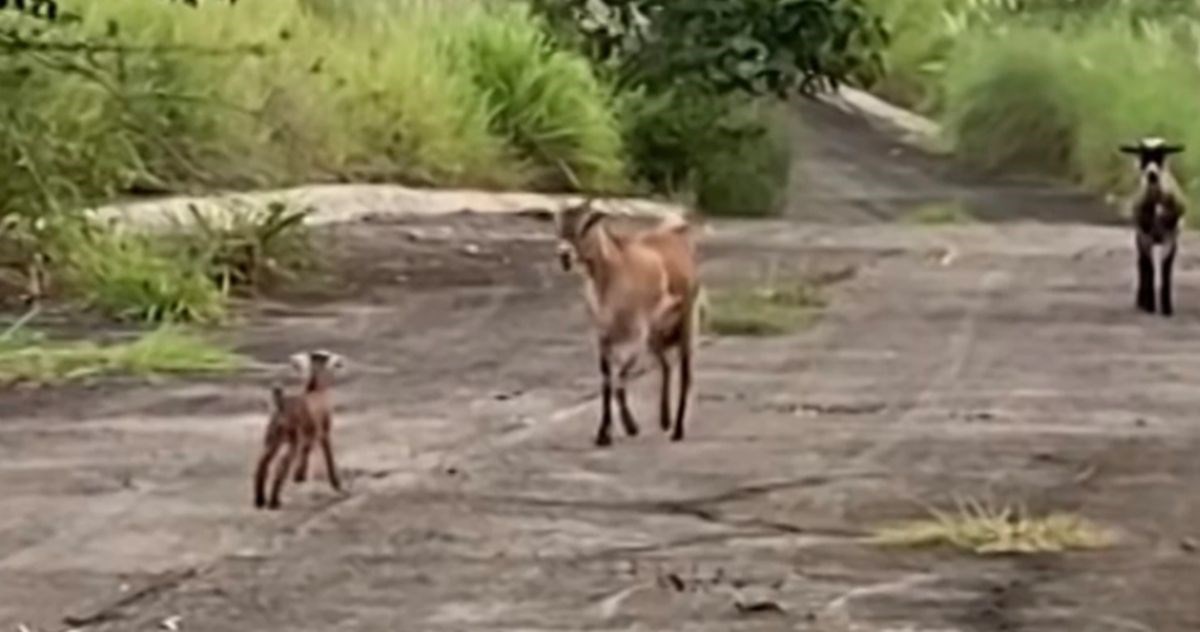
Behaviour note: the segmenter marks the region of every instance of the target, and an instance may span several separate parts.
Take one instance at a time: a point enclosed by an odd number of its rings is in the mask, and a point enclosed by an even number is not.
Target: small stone
[[[1200,544],[1194,538],[1186,538],[1181,541],[1180,546],[1182,550],[1188,553],[1194,553],[1200,550]]]

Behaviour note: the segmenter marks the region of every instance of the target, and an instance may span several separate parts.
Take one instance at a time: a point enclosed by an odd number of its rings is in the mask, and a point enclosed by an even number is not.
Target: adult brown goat
[[[612,401],[615,395],[623,428],[629,436],[636,436],[640,430],[628,406],[626,386],[639,359],[647,352],[657,361],[661,373],[660,424],[674,442],[684,439],[686,414],[692,383],[692,365],[698,326],[698,304],[700,293],[691,224],[682,219],[667,219],[652,227],[621,233],[611,227],[612,214],[594,208],[590,198],[581,204],[569,206],[555,215],[559,259],[566,272],[576,266],[584,281],[584,291],[596,337],[602,381],[602,414],[595,441],[597,446],[611,445]],[[673,430],[671,423],[671,365],[668,355],[673,350],[678,352],[680,388]]]

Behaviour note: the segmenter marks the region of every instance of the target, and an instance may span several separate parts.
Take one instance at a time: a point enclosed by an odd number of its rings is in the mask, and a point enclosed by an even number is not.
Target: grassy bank
[[[626,176],[620,135],[607,92],[582,58],[555,48],[522,5],[441,4],[414,0],[370,4],[329,15],[300,0],[240,4],[205,3],[197,10],[182,10],[171,3],[117,0],[81,5],[81,23],[55,26],[43,40],[97,42],[109,52],[85,55],[59,50],[36,55],[0,54],[0,77],[10,87],[0,108],[0,154],[25,168],[0,183],[0,213],[39,212],[52,196],[58,204],[103,199],[126,190],[272,186],[312,180],[354,179],[492,187],[562,188],[575,181],[590,187],[619,187]],[[31,20],[4,13],[0,20],[32,30]]]
[[[874,91],[939,118],[961,158],[984,171],[1049,175],[1082,183],[1098,191],[1110,192],[1129,185],[1129,161],[1115,150],[1118,144],[1146,135],[1161,135],[1192,147],[1174,163],[1192,192],[1200,186],[1200,103],[1190,97],[1190,86],[1200,85],[1200,20],[1194,3],[1097,0],[1085,3],[1048,0],[1015,4],[977,0],[871,0],[871,4],[890,22],[893,37],[885,53],[889,70],[883,75],[865,78]]]

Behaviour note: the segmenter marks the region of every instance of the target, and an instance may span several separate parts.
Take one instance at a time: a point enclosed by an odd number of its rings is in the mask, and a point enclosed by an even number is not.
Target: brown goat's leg
[[[306,437],[301,443],[295,468],[295,474],[294,481],[301,484],[307,480],[307,473],[309,458],[313,445],[314,439],[310,437]]]
[[[660,397],[660,426],[665,433],[671,429],[671,409],[670,402],[671,380],[671,369],[669,361],[664,351],[657,351],[655,355],[659,363],[661,376]]]
[[[254,503],[256,508],[263,508],[266,504],[266,484],[271,463],[277,453],[282,441],[277,434],[269,430],[264,444],[263,451],[259,459],[254,478]]]
[[[692,349],[690,335],[688,333],[680,345],[679,357],[680,389],[676,420],[671,437],[671,441],[681,441],[684,437],[685,432],[684,427],[691,385],[692,371]]]
[[[327,476],[331,486],[334,490],[340,492],[342,488],[333,453],[330,436],[327,431],[321,439],[321,447],[325,461]]]
[[[277,466],[272,486],[271,493],[267,506],[270,509],[276,509],[280,507],[280,496],[285,482],[288,477],[290,471],[295,457],[298,450],[298,446],[295,441],[289,441],[286,451],[282,459],[281,463]]]
[[[639,435],[639,428],[631,411],[628,405],[626,385],[628,377],[635,365],[636,357],[627,360],[620,370],[618,376],[618,383],[616,389],[616,397],[621,418],[622,425],[627,435],[632,437]]]
[[[607,348],[601,352],[600,367],[602,379],[602,390],[601,394],[602,404],[601,420],[594,443],[601,448],[612,444],[611,434],[612,412],[612,373]]]

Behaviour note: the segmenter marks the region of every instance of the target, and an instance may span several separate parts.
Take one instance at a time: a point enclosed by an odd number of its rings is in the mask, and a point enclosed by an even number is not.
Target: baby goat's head
[[[1142,139],[1135,145],[1122,145],[1119,151],[1136,156],[1138,163],[1138,168],[1143,184],[1147,186],[1156,187],[1160,184],[1165,167],[1166,160],[1168,156],[1184,151],[1184,145],[1169,144],[1160,138],[1147,137]]]
[[[555,225],[557,242],[557,254],[561,265],[565,271],[571,271],[574,263],[579,257],[579,242],[598,221],[603,218],[604,213],[592,207],[592,199],[588,198],[578,205],[568,206],[555,213]]]
[[[306,385],[310,388],[326,388],[331,384],[333,375],[345,367],[345,361],[342,356],[325,350],[315,350],[306,352],[300,352],[292,355],[289,360],[291,366],[300,376]]]

